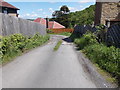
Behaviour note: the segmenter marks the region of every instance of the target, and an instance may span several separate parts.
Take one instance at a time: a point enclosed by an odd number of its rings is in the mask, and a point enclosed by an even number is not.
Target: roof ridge
[[[39,21],[40,25],[42,21],[42,18],[38,18],[40,19],[40,23]]]
[[[9,3],[3,0],[0,0],[1,3],[0,6],[4,7],[13,8],[19,10],[21,9],[17,8]]]

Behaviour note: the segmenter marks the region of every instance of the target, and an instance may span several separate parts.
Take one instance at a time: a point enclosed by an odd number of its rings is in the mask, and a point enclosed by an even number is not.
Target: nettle
[[[10,60],[14,57],[20,55],[20,53],[24,52],[25,51],[36,47],[41,45],[47,41],[49,40],[49,36],[45,35],[47,36],[43,36],[37,33],[38,34],[33,35],[35,36],[29,37],[24,36],[21,34],[15,34],[8,36],[3,37],[1,38],[0,36],[0,40],[1,48],[0,46],[1,50],[0,55],[1,55],[0,57],[2,57],[2,61],[3,63]]]

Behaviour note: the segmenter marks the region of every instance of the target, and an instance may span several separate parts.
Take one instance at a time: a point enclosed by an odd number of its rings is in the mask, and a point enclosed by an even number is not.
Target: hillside
[[[91,24],[94,22],[95,10],[95,5],[91,5],[91,6],[81,11],[71,12],[70,15],[71,19],[70,17],[71,21],[71,23],[73,27],[76,23],[78,25]]]

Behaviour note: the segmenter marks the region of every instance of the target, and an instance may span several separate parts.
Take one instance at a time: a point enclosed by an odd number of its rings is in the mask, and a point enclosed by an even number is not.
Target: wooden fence
[[[119,48],[120,48],[120,24],[116,24],[112,25],[112,26],[108,28],[106,26],[107,32],[103,34],[105,34],[105,40],[104,40],[107,45],[109,46],[113,45]],[[74,29],[73,35],[74,34],[75,34],[79,37],[80,37],[88,31],[90,31],[95,33],[95,32],[99,30],[94,26],[95,27],[93,27],[89,25],[84,26],[84,25],[79,26],[78,24]]]
[[[111,44],[115,46],[120,48],[120,24],[114,24],[116,25],[113,25],[109,28],[108,28],[106,41],[108,45],[112,45]]]
[[[20,33],[24,35],[30,36],[36,34],[36,33],[40,33],[41,35],[45,35],[46,33],[46,27],[45,26],[38,23],[27,20],[21,18],[13,17],[15,16],[10,16],[6,14],[0,13],[0,35],[3,36],[7,36],[13,34]]]
[[[75,29],[64,28],[60,28],[62,29],[48,29],[54,33],[59,33],[68,32],[72,33],[74,30]]]

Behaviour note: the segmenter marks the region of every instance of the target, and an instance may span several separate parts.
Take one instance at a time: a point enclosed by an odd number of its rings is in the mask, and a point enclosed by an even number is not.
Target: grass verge
[[[102,69],[107,72],[111,74],[110,75],[114,78],[107,78],[108,81],[113,81],[111,82],[116,81],[114,80],[113,79],[116,79],[117,82],[118,80],[118,84],[120,87],[120,64],[119,66],[120,60],[120,49],[118,48],[113,47],[115,46],[108,47],[104,44],[102,43],[98,43],[96,39],[96,36],[93,34],[91,33],[87,33],[85,34],[80,38],[74,40],[75,44],[77,44],[77,45],[79,49],[79,50],[83,50],[81,51],[86,54],[86,55],[92,62],[96,64]],[[102,71],[100,69],[98,70]]]
[[[57,51],[62,43],[62,40],[58,41],[55,47],[54,46],[54,51]]]
[[[112,78],[112,75],[103,69],[100,68],[98,64],[94,64],[94,65],[99,73],[103,76],[106,80],[107,81],[113,84],[118,82],[117,81],[113,76]]]
[[[64,32],[62,33],[50,33],[48,34],[59,35],[70,36],[72,34],[68,32]]]

